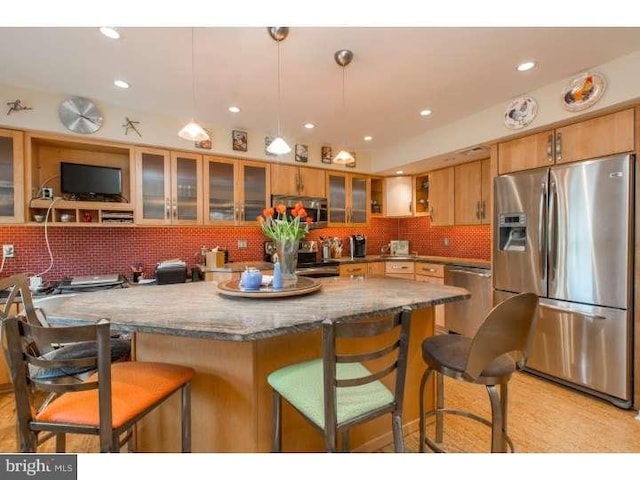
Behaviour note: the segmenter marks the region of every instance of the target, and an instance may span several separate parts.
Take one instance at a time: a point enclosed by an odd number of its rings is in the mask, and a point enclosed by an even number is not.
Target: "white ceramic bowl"
[[[45,217],[45,216],[40,214],[36,214],[32,216],[35,222],[41,223],[44,221]]]
[[[66,214],[61,214],[60,219],[63,222],[70,222],[73,220],[73,216],[65,213]]]

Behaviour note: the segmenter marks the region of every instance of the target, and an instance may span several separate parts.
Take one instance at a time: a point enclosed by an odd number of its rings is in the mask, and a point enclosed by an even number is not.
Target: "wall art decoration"
[[[588,108],[595,104],[602,96],[606,87],[606,83],[605,79],[601,74],[594,72],[586,72],[572,79],[562,92],[562,98],[561,96],[562,105],[566,110],[574,112],[583,110]]]
[[[537,114],[537,103],[535,99],[529,96],[520,96],[512,101],[507,108],[504,115],[504,123],[507,128],[514,129],[520,129],[530,124]]]
[[[194,144],[195,148],[205,149],[210,150],[212,149],[213,137],[213,135],[211,131],[207,129],[204,129],[207,134],[209,135],[209,139],[201,141],[194,141]]]
[[[247,132],[238,130],[232,130],[232,142],[233,150],[238,151],[246,152],[248,147],[248,137]]]
[[[321,149],[321,161],[322,163],[331,164],[332,162],[332,147],[330,146],[322,146]]]
[[[354,159],[353,162],[346,164],[346,167],[355,168],[356,166],[356,152],[354,151],[350,151],[352,152],[349,152],[353,158]]]
[[[308,161],[308,146],[303,144],[296,144],[295,149],[295,160],[296,162],[300,162],[307,163]]]
[[[275,137],[266,136],[265,139],[264,145],[265,151],[265,155],[270,156],[277,156],[276,154],[272,153],[267,150],[270,145],[275,139]]]

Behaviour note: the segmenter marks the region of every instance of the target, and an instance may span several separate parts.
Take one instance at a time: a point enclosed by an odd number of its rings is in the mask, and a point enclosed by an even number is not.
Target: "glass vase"
[[[299,244],[299,240],[291,239],[286,239],[282,240],[276,240],[274,241],[277,257],[280,264],[283,284],[283,288],[291,287],[295,287],[297,283],[297,277],[296,273],[298,252]]]

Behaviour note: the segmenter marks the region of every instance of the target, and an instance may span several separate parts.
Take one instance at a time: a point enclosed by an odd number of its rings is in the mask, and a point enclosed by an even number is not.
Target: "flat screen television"
[[[122,195],[122,172],[120,168],[99,166],[65,162],[60,162],[60,171],[61,189],[62,193],[69,194],[79,198],[104,198],[108,199]]]

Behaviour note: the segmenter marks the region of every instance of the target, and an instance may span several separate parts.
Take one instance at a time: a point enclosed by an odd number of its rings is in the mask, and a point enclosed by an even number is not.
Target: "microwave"
[[[287,214],[294,208],[296,203],[301,202],[312,222],[309,226],[310,229],[327,227],[328,223],[328,203],[327,198],[321,197],[311,197],[282,195],[272,195],[271,200],[271,205],[274,207],[280,204],[284,204],[287,208]]]

